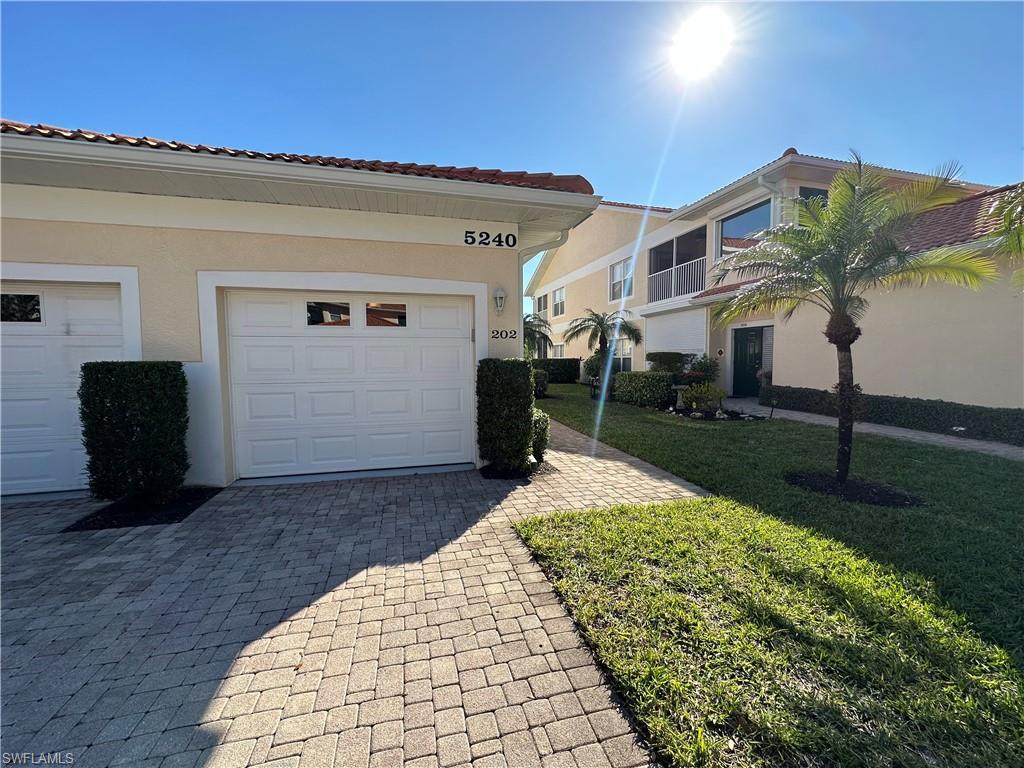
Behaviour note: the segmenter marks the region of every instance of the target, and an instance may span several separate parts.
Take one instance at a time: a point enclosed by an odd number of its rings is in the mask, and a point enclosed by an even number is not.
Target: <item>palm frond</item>
[[[1000,274],[995,259],[981,254],[976,246],[945,246],[909,259],[886,275],[878,280],[879,284],[888,287],[923,286],[933,281],[978,290],[987,282],[997,279]]]

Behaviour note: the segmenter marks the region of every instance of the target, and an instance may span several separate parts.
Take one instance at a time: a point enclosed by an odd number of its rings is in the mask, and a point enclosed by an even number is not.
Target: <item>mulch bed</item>
[[[492,465],[487,465],[479,469],[481,476],[489,480],[525,480],[528,482],[534,478],[557,473],[559,470],[550,463],[545,461],[538,464],[534,464],[532,469],[526,473],[518,472],[504,472],[496,470]]]
[[[923,500],[899,489],[879,484],[848,478],[846,484],[840,485],[830,473],[809,473],[791,472],[784,475],[787,483],[802,488],[838,497],[845,501],[888,507],[915,507],[923,504]]]
[[[185,519],[194,511],[215,496],[222,489],[209,487],[183,487],[172,500],[162,505],[156,506],[151,504],[119,501],[107,505],[80,519],[61,532],[74,532],[177,523]]]

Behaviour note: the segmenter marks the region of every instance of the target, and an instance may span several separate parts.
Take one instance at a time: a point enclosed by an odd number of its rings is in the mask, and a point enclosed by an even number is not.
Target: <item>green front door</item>
[[[733,397],[756,397],[759,393],[759,383],[757,375],[762,363],[763,339],[763,328],[758,326],[753,328],[738,328],[733,331]]]

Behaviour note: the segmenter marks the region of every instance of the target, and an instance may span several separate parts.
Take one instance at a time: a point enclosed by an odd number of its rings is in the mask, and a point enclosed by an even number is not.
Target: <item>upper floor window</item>
[[[565,288],[561,287],[552,292],[552,315],[556,317],[565,314]]]
[[[769,199],[720,220],[719,224],[720,240],[717,259],[726,258],[732,254],[755,245],[759,241],[753,236],[771,226],[771,200]]]
[[[799,189],[799,197],[806,199],[810,199],[816,197],[822,200],[823,204],[827,204],[828,200],[828,189],[800,186]]]
[[[548,306],[548,294],[544,294],[535,297],[534,299],[535,313],[542,317],[546,317]]]
[[[706,256],[706,227],[700,227],[657,246],[649,250],[649,275],[653,275]]]
[[[609,268],[609,300],[612,301],[621,299],[625,297],[631,297],[633,294],[633,265],[631,257],[613,264]]]

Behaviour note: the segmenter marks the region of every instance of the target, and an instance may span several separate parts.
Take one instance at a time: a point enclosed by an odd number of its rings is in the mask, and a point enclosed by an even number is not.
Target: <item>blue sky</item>
[[[844,157],[852,147],[877,164],[922,171],[955,159],[969,180],[999,184],[1021,179],[1024,129],[1024,6],[1020,3],[798,3],[725,6],[738,30],[734,50],[721,68],[705,81],[685,87],[667,66],[666,49],[679,23],[694,6],[685,4],[128,4],[3,3],[1,113],[12,119],[258,149],[335,154],[356,157],[584,174],[608,199],[676,206],[692,200],[794,147],[805,153]],[[653,178],[667,142],[664,171],[655,186]],[[668,129],[681,102],[681,118],[671,138]]]

